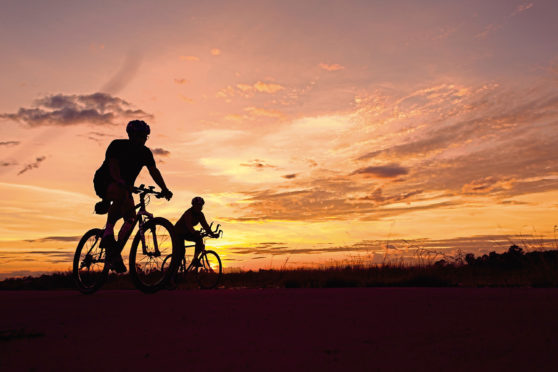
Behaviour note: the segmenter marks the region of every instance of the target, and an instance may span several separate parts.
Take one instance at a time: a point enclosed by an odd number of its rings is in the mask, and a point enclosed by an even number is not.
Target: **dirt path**
[[[0,343],[0,370],[65,370],[76,369],[97,370],[103,366],[113,370],[136,370],[176,368],[194,370],[444,370],[555,370],[558,359],[558,289],[475,289],[356,288],[352,289],[276,289],[254,290],[176,291],[147,295],[134,291],[102,291],[89,297],[68,291],[37,291],[0,292],[0,329],[3,339]]]

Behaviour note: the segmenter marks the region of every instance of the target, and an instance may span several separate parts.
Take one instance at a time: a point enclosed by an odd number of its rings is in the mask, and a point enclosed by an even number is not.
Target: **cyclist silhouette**
[[[123,262],[121,255],[122,246],[114,238],[114,225],[120,218],[124,218],[124,223],[121,228],[118,235],[119,240],[124,239],[132,227],[132,222],[135,216],[134,201],[131,192],[133,185],[143,166],[147,167],[152,178],[159,187],[168,201],[172,196],[172,192],[167,188],[162,176],[156,165],[152,152],[145,144],[150,134],[150,126],[142,120],[133,120],[128,123],[126,129],[129,139],[116,139],[107,148],[105,160],[94,176],[94,186],[96,194],[104,200],[96,204],[96,212],[103,213],[108,208],[107,222],[100,245],[107,252],[106,259],[111,269],[121,273],[127,270]]]
[[[203,238],[199,231],[195,230],[194,228],[199,222],[204,230],[212,237],[216,237],[220,236],[212,232],[210,227],[207,222],[204,214],[202,211],[205,202],[202,197],[196,196],[191,201],[192,206],[184,212],[175,225],[175,233],[184,240],[192,241],[195,242],[195,253],[192,262],[199,267],[198,255],[204,248]]]

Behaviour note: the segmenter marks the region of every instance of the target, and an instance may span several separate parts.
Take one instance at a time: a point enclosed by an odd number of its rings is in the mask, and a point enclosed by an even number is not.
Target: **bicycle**
[[[146,188],[143,184],[138,187],[133,187],[132,192],[139,194],[140,202],[134,207],[138,210],[133,221],[132,227],[122,241],[117,245],[121,251],[138,223],[138,229],[131,246],[129,257],[129,265],[130,275],[136,288],[146,293],[153,293],[162,288],[168,283],[175,268],[175,260],[166,263],[166,268],[162,265],[165,260],[175,252],[174,225],[163,217],[155,217],[145,209],[150,200],[150,193],[157,198],[163,198],[162,192],[154,191],[154,185]],[[100,243],[104,230],[99,228],[94,228],[84,234],[77,246],[73,262],[73,277],[79,291],[85,294],[91,294],[98,290],[108,278],[109,266],[106,261],[106,250],[100,247]]]
[[[188,272],[193,272],[195,278],[200,288],[205,289],[212,289],[218,286],[222,276],[222,265],[220,257],[215,251],[205,249],[205,243],[204,248],[199,254],[198,257],[199,264],[197,265],[187,257],[187,252],[186,248],[191,248],[195,247],[195,243],[191,245],[183,245],[182,251],[183,256],[175,269],[176,270],[175,277],[181,274],[185,277]],[[212,237],[216,234],[218,239],[223,236],[223,232],[218,224],[215,231],[211,231],[213,225],[213,221],[210,225],[210,232],[203,230],[200,233],[202,238]],[[163,262],[163,267],[168,264],[173,264],[172,255],[168,255]],[[191,261],[187,267],[186,263],[189,261]]]

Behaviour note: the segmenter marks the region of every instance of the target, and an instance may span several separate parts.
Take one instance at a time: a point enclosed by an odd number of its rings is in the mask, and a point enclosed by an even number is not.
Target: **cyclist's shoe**
[[[197,258],[192,261],[192,267],[196,268],[203,267],[203,265],[201,261],[200,262],[199,258]]]
[[[103,200],[96,203],[94,209],[96,214],[107,214],[110,207],[110,201],[106,200]]]
[[[124,273],[128,270],[127,269],[120,254],[116,255],[114,255],[109,261],[110,269],[117,272],[118,273]]]

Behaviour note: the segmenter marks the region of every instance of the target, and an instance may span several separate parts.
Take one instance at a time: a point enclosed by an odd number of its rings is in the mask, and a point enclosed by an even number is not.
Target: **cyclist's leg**
[[[120,244],[114,240],[114,226],[118,219],[123,217],[128,221],[132,221],[135,211],[133,205],[133,200],[128,190],[125,189],[122,185],[115,183],[110,183],[107,188],[106,197],[112,201],[111,207],[109,209],[107,219],[107,224],[101,241],[107,249],[107,258],[112,269],[120,273],[126,272],[127,269],[123,262],[121,255],[121,251],[124,244]],[[132,223],[126,224],[126,223],[122,227],[129,228]]]
[[[124,218],[124,222],[118,234],[118,247],[121,252],[129,236],[130,230],[132,229],[134,220],[136,216],[133,199],[132,195],[128,192],[126,192],[125,200],[124,198],[121,209],[121,214]]]
[[[201,251],[203,251],[204,247],[203,239],[201,237],[188,233],[183,236],[183,239],[186,240],[191,241],[195,243],[195,251],[192,260],[192,262],[196,262],[197,259]]]
[[[199,265],[199,258],[200,254],[205,248],[204,241],[203,243],[203,238],[199,237],[196,237],[194,241],[195,241],[195,249],[194,256],[192,262],[193,262],[197,265]]]
[[[197,238],[195,242],[196,242],[195,249],[195,257],[197,258],[201,252],[205,249],[205,246],[202,238],[200,237],[201,238]]]
[[[107,190],[105,194],[106,199],[111,201],[112,203],[109,209],[107,217],[107,223],[103,237],[110,236],[114,237],[114,233],[113,229],[116,222],[123,216],[122,211],[122,206],[126,197],[124,188],[117,184],[113,182],[107,185]]]
[[[180,268],[178,267],[180,266],[182,261],[185,257],[185,246],[184,241],[186,240],[184,236],[180,234],[176,237],[176,241],[180,242],[179,247],[179,251],[177,255],[175,256],[178,261],[177,267],[176,268],[172,274],[172,275],[169,281],[168,287],[169,289],[173,289],[177,287],[176,281],[176,277]]]

